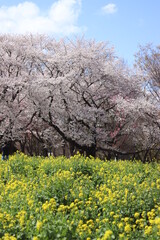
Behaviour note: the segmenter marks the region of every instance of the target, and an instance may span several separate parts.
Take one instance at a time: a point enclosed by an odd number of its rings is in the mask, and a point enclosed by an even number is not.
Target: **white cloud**
[[[81,0],[57,0],[50,8],[48,12],[44,15],[36,4],[32,2],[24,2],[17,5],[8,7],[4,6],[0,7],[0,33],[24,33],[28,32],[35,33],[61,34],[66,35],[72,33],[78,33],[83,29],[76,25],[81,9]]]
[[[108,14],[112,14],[116,12],[117,12],[118,8],[117,8],[116,4],[110,3],[102,7],[102,9],[103,13]]]

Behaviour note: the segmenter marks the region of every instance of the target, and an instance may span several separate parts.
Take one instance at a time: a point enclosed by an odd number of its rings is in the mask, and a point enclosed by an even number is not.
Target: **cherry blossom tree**
[[[48,45],[46,50],[47,56],[42,55],[38,57],[39,65],[44,65],[44,74],[42,78],[38,78],[32,85],[31,97],[34,101],[36,107],[40,110],[39,114],[45,123],[48,123],[65,141],[69,143],[71,149],[79,148],[88,155],[95,156],[96,152],[100,150],[110,152],[110,151],[119,152],[124,144],[124,140],[127,141],[129,135],[133,132],[133,128],[138,125],[138,119],[142,114],[139,109],[144,108],[146,99],[143,94],[140,79],[125,66],[122,61],[115,56],[113,49],[108,47],[105,43],[97,43],[93,41],[89,41],[82,39],[77,39],[77,41],[71,42],[66,42],[62,40],[58,42],[53,41]],[[35,90],[38,84],[39,89]],[[135,128],[133,135],[135,134]]]
[[[160,96],[160,46],[155,47],[151,44],[147,44],[146,46],[140,46],[139,52],[135,54],[136,60],[136,64],[135,64],[140,74],[139,75],[143,82],[143,85],[146,98],[150,100],[151,106],[152,111],[148,111],[148,109],[146,109],[145,114],[146,120],[148,120],[146,126],[145,126],[148,137],[148,145],[146,148],[148,152],[150,148],[151,149],[157,149],[156,155],[157,157],[157,152],[159,155],[160,149]]]
[[[26,137],[32,140],[33,138],[46,149],[55,148],[66,145],[70,150],[70,155],[79,150],[87,155],[95,156],[97,152],[102,152],[111,157],[121,154],[135,153],[147,148],[151,148],[157,141],[157,129],[154,124],[149,124],[154,115],[158,120],[157,111],[157,105],[153,104],[154,99],[150,97],[144,92],[142,75],[130,69],[115,55],[114,50],[108,43],[100,42],[98,43],[93,40],[86,40],[83,38],[78,38],[74,40],[62,39],[58,41],[50,37],[41,35],[2,35],[0,38],[1,51],[0,49],[0,79],[1,83],[0,88],[0,127],[1,143],[10,140],[15,141],[19,141],[23,151],[27,141]],[[33,154],[33,140],[28,145],[28,153]]]
[[[0,76],[0,128],[1,142],[13,141],[17,139],[21,141],[24,137],[24,133],[27,127],[32,119],[34,114],[33,110],[32,105],[28,97],[28,88],[30,80],[32,73],[34,61],[30,56],[31,46],[26,36],[22,36],[2,35],[0,39]]]
[[[160,101],[160,46],[154,47],[153,48],[152,44],[149,44],[145,46],[140,46],[140,50],[139,51],[136,55],[136,65],[141,69],[143,76],[143,78],[146,84],[147,88],[158,101]]]

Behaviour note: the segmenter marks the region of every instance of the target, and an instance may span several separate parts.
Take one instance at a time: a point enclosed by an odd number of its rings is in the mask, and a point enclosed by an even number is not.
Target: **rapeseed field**
[[[9,161],[0,161],[0,240],[55,240],[59,239],[64,240],[96,240],[119,239],[149,239],[156,240],[160,239],[160,166],[157,162],[144,164],[139,161],[101,161],[100,159],[86,158],[78,154],[68,159],[63,156],[55,158],[29,157],[21,153],[17,153],[10,157]]]

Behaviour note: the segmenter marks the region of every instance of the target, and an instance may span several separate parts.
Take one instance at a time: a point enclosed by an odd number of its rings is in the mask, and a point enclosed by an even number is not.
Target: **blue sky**
[[[91,38],[97,41],[109,41],[111,45],[114,45],[116,53],[132,66],[134,59],[134,55],[137,50],[139,44],[144,45],[148,43],[152,43],[155,45],[160,45],[160,0],[90,0],[30,0],[27,1],[23,0],[0,0],[0,33],[24,33],[29,32],[36,33],[36,32],[49,34],[54,36],[57,38],[64,36],[68,36],[71,38],[72,36],[85,34],[83,35],[87,38]]]

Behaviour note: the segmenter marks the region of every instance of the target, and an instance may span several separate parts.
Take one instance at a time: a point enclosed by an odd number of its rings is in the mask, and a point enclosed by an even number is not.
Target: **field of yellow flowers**
[[[68,159],[63,156],[54,158],[29,157],[23,154],[16,153],[15,155],[10,157],[9,161],[0,161],[0,240],[55,240],[59,239],[64,240],[95,240],[118,239],[149,239],[156,240],[160,239],[160,165],[157,163],[144,164],[138,161],[102,161],[98,159],[90,158],[86,158],[78,154]]]

